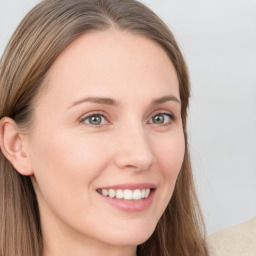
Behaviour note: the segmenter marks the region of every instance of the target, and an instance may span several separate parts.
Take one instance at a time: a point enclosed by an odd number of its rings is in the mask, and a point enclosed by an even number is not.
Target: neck
[[[53,248],[53,246],[45,245],[44,248],[43,256],[68,256],[72,255],[79,256],[91,255],[96,256],[106,255],[111,256],[136,256],[136,248],[130,249],[132,248],[112,248],[106,249],[106,247],[94,247],[86,245],[73,246],[70,244],[67,245],[59,247],[55,245]]]
[[[97,256],[105,255],[112,256],[136,256],[136,246],[123,246],[108,244],[108,243],[84,236],[84,234],[73,232],[69,229],[58,229],[60,228],[53,225],[52,224],[50,230],[48,225],[48,229],[44,224],[42,229],[43,241],[43,256],[71,256],[69,255],[80,256],[90,255]],[[54,223],[47,223],[50,224]]]

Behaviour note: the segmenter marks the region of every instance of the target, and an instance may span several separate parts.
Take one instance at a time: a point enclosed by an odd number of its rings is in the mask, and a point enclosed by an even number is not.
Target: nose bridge
[[[120,129],[119,140],[119,145],[116,157],[116,161],[117,165],[121,168],[130,167],[134,168],[138,170],[144,170],[148,169],[152,165],[154,160],[154,156],[150,141],[150,139],[142,122],[131,122],[123,124]]]

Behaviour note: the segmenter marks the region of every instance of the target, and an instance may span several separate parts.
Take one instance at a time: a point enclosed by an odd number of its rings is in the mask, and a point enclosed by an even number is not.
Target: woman
[[[191,255],[207,255],[202,218],[194,188],[189,158],[186,130],[186,120],[189,95],[189,83],[185,63],[173,36],[164,23],[144,5],[132,0],[46,0],[37,5],[23,20],[11,39],[1,60],[0,73],[1,98],[0,102],[1,188],[1,234],[0,255],[48,256],[53,255]]]

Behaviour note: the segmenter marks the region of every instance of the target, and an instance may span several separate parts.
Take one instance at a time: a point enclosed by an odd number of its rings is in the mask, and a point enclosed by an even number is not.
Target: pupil
[[[156,115],[153,120],[154,123],[158,124],[162,124],[164,121],[164,116],[162,115]]]
[[[101,117],[99,116],[92,116],[92,118],[91,116],[89,120],[90,124],[95,125],[99,125],[101,122]]]

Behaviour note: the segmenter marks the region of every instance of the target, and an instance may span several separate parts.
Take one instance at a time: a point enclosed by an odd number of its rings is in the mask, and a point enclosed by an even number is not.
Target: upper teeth
[[[97,191],[104,196],[107,196],[111,198],[123,199],[130,200],[139,200],[148,197],[150,193],[150,189],[149,188],[147,189],[137,189],[133,190],[127,189],[121,190],[123,189],[101,189]]]

